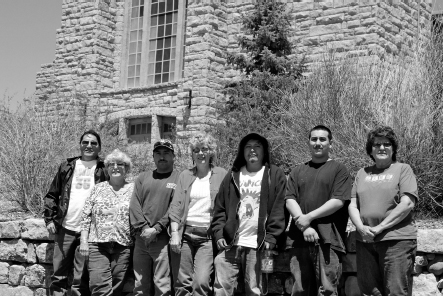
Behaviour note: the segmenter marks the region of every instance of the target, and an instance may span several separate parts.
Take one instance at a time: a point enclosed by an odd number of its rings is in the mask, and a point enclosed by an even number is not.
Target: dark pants
[[[245,290],[245,295],[250,296],[258,296],[262,295],[261,289],[261,280],[262,276],[260,259],[261,259],[260,251],[251,248],[240,246],[235,246],[228,250],[222,250],[216,257],[214,263],[216,271],[214,290],[214,294],[217,296],[229,296],[234,295],[234,289],[237,285],[239,275],[243,274]]]
[[[93,296],[117,296],[121,295],[129,265],[130,265],[130,247],[121,245],[114,242],[110,242],[106,243],[89,243],[89,257],[88,268],[90,276],[90,288]]]
[[[155,240],[149,244],[145,243],[144,239],[137,235],[136,236],[133,260],[135,279],[134,295],[163,296],[167,296],[171,295],[171,279],[169,257],[169,235],[165,232],[158,234]]]
[[[213,263],[213,249],[212,240],[208,237],[207,228],[186,226],[183,236],[183,241],[180,254],[172,254],[171,258],[173,262],[172,267],[178,267],[178,274],[174,284],[176,296],[195,295],[193,296],[208,295],[212,295],[212,280],[214,268]]]
[[[89,296],[89,277],[87,269],[87,259],[79,253],[80,238],[80,234],[62,227],[59,227],[55,239],[53,262],[54,273],[51,277],[52,282],[50,288],[51,295],[56,296],[66,296],[69,289],[68,278],[74,268],[74,275],[71,290],[72,296]]]
[[[416,240],[390,240],[373,243],[363,243],[357,240],[357,276],[358,282],[361,292],[365,295],[384,296],[393,295],[397,296],[406,295],[412,295],[412,289],[413,281],[412,272],[415,260],[416,246]]]
[[[337,289],[342,270],[341,260],[340,255],[330,248],[330,244],[322,244],[322,245],[311,243],[309,246],[290,249],[291,260],[290,265],[291,272],[294,278],[294,283],[291,295],[294,296],[306,296],[329,295],[338,295]]]

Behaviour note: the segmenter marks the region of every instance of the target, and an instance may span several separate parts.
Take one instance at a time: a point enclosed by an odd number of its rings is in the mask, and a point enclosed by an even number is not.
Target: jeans
[[[309,246],[289,249],[291,258],[290,265],[291,272],[294,278],[294,283],[291,294],[293,296],[297,296],[338,295],[337,289],[342,271],[342,268],[340,255],[330,248],[330,244],[318,244],[310,243]]]
[[[213,248],[212,241],[208,236],[206,227],[198,227],[186,226],[183,236],[182,245],[180,254],[173,254],[171,258],[173,262],[172,266],[179,266],[178,271],[177,279],[174,284],[175,292],[176,296],[192,295],[196,296],[201,295],[212,295],[212,279],[214,267],[213,266]]]
[[[55,235],[54,246],[53,265],[54,271],[51,277],[52,282],[50,286],[50,294],[54,296],[63,296],[67,295],[69,288],[68,277],[72,272],[73,267],[74,269],[74,275],[71,290],[71,296],[90,296],[89,285],[89,277],[87,269],[87,261],[85,257],[81,255],[79,251],[80,239],[80,233],[66,229],[59,226]]]
[[[413,281],[412,272],[415,260],[416,246],[417,248],[416,240],[389,240],[373,243],[365,243],[358,241],[356,245],[357,249],[357,279],[361,292],[365,295],[385,296],[392,295],[398,296],[405,295],[412,295],[412,289]]]
[[[90,289],[93,296],[117,296],[121,295],[124,284],[124,282],[130,263],[130,247],[124,246],[114,242],[108,242],[106,243],[89,243],[89,257],[88,268],[90,276]]]
[[[262,277],[260,262],[261,257],[259,253],[261,252],[251,248],[239,246],[235,246],[228,250],[223,250],[216,256],[214,264],[215,266],[215,274],[214,295],[221,296],[228,295],[230,296],[234,294],[234,289],[237,285],[238,278],[241,272],[244,278],[245,294],[249,296],[255,295],[257,296],[261,295],[261,275]]]
[[[162,295],[167,296],[171,295],[171,279],[169,257],[169,235],[165,232],[158,234],[155,240],[149,244],[146,244],[143,238],[141,238],[139,234],[136,237],[133,260],[135,279],[134,295],[141,295],[158,296]]]

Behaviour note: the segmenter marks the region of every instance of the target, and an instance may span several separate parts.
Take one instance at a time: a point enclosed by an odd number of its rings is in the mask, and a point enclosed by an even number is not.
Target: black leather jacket
[[[52,222],[57,226],[61,226],[67,212],[69,205],[72,180],[76,162],[81,157],[76,157],[68,159],[60,165],[57,173],[53,180],[49,190],[44,199],[45,204],[44,207],[44,218],[46,225]],[[104,162],[100,159],[98,159],[94,175],[95,184],[108,180],[108,178],[105,174]]]

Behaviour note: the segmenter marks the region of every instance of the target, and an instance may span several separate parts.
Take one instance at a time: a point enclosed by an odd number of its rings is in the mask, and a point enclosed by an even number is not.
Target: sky
[[[12,97],[11,105],[16,106],[22,102],[23,98],[31,96],[35,91],[35,84],[36,74],[40,69],[41,64],[51,63],[55,59],[56,30],[61,27],[62,0],[0,0],[1,7],[0,12],[0,101],[6,97]]]

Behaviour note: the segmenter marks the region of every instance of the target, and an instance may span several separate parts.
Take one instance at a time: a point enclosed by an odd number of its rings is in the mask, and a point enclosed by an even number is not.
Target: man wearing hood
[[[243,275],[246,295],[261,295],[261,277],[260,254],[263,249],[272,250],[275,246],[279,235],[283,232],[285,227],[284,202],[286,179],[282,170],[270,163],[269,142],[259,134],[251,133],[244,137],[240,142],[237,156],[231,169],[223,180],[218,194],[215,201],[212,225],[213,236],[217,244],[219,251],[214,263],[216,272],[214,289],[215,295],[233,295],[239,273]]]
[[[337,287],[341,274],[341,255],[345,253],[344,239],[348,216],[346,203],[349,203],[351,190],[351,182],[349,173],[344,165],[328,157],[332,146],[332,134],[329,128],[319,125],[311,129],[308,142],[311,155],[311,160],[294,168],[288,179],[286,198],[286,207],[293,218],[287,236],[287,246],[291,255],[290,267],[294,280],[291,296],[298,296],[337,295]]]

